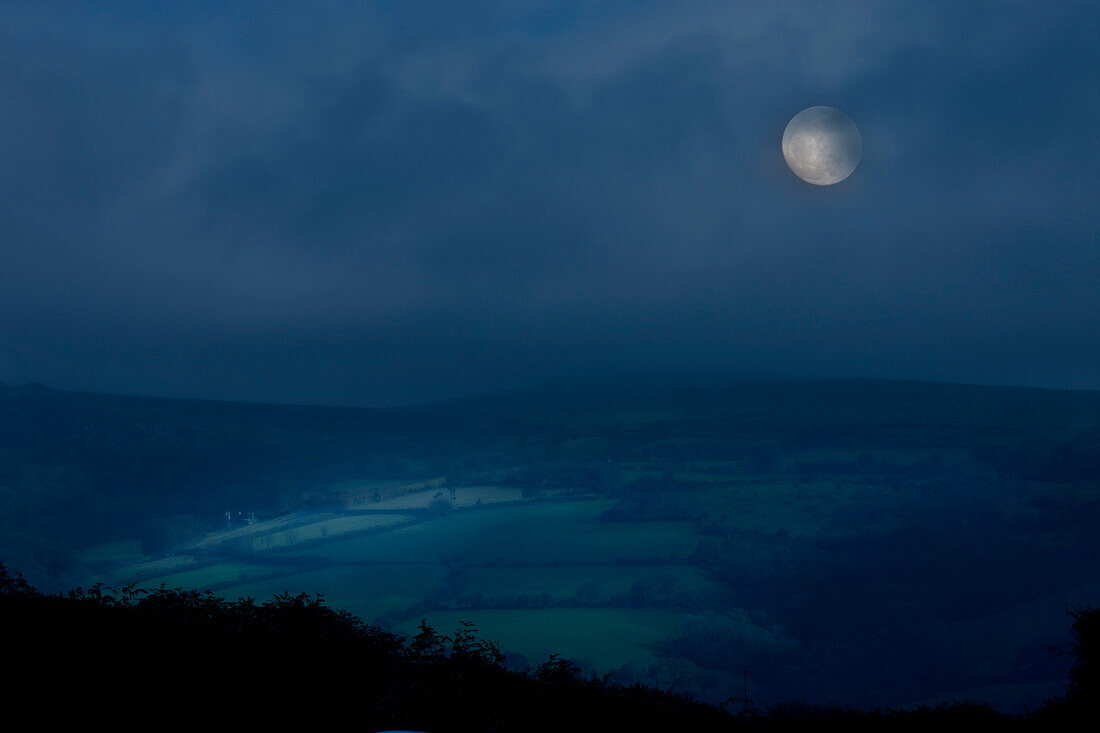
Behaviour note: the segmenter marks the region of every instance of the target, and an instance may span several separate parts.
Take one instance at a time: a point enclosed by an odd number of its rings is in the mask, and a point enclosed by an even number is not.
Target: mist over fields
[[[676,387],[622,381],[567,383],[413,408],[369,410],[136,398],[60,392],[36,385],[0,387],[0,560],[45,590],[94,585],[210,589],[220,596],[264,599],[283,592],[321,592],[332,606],[408,634],[424,619],[448,635],[468,621],[505,648],[511,666],[538,665],[554,652],[575,660],[587,671],[684,691],[718,703],[740,693],[746,667],[750,696],[758,706],[793,700],[872,707],[970,698],[1015,711],[1058,693],[1070,661],[1048,650],[1068,642],[1065,606],[1100,599],[1100,393],[867,380],[698,384]]]

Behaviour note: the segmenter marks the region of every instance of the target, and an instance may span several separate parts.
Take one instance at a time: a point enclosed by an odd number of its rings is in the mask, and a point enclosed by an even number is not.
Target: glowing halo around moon
[[[785,129],[782,140],[782,151],[787,164],[798,177],[811,184],[822,186],[833,185],[848,178],[860,162],[862,151],[862,140],[858,127],[849,116],[837,109],[827,106],[813,106],[801,111],[790,120]]]

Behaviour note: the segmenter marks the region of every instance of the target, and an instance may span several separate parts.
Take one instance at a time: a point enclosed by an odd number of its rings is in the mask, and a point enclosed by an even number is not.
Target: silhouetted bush
[[[1070,679],[1066,699],[1072,705],[1085,708],[1094,716],[1100,715],[1100,609],[1084,608],[1070,609],[1070,614],[1073,618],[1071,652],[1074,657],[1074,664],[1070,671]]]
[[[90,588],[63,595],[42,595],[0,564],[0,637],[9,721],[17,710],[53,727],[104,719],[116,730],[201,725],[210,728],[269,726],[278,730],[296,727],[377,730],[406,728],[443,733],[463,731],[766,731],[921,731],[1049,729],[1053,723],[1064,729],[1095,713],[1098,612],[1074,611],[1074,668],[1067,696],[1031,716],[1004,716],[986,706],[963,703],[940,707],[866,712],[793,705],[741,716],[681,695],[637,684],[626,686],[583,676],[575,663],[555,655],[532,671],[506,670],[501,650],[466,623],[450,638],[423,623],[411,640],[365,624],[350,614],[329,609],[318,595],[285,595],[259,605],[249,598],[231,602],[197,591]]]

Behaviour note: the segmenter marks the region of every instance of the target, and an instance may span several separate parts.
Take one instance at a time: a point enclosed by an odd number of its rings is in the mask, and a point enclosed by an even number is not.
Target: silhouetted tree
[[[426,619],[422,619],[418,626],[418,632],[411,640],[409,644],[409,651],[413,658],[422,661],[438,660],[445,656],[445,646],[447,638],[435,631],[433,627],[427,623]]]
[[[535,672],[536,679],[553,684],[568,684],[577,681],[580,677],[580,668],[570,660],[562,658],[557,654],[551,654],[547,660],[538,666]]]
[[[1069,651],[1074,655],[1074,663],[1069,674],[1069,685],[1066,698],[1071,705],[1081,708],[1093,716],[1100,717],[1100,610],[1089,607],[1078,607],[1069,609],[1069,614],[1074,620],[1072,628],[1072,641]]]
[[[452,640],[452,658],[459,660],[471,660],[478,664],[493,666],[500,666],[504,659],[504,655],[498,645],[479,636],[476,626],[470,622],[462,621]]]
[[[19,573],[10,573],[2,563],[0,563],[0,595],[29,595],[33,593],[33,589]]]

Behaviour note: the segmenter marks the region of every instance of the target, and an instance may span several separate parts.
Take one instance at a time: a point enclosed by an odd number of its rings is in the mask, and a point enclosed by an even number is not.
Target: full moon
[[[782,151],[787,164],[796,175],[808,183],[823,186],[839,183],[851,175],[861,159],[862,143],[859,129],[849,116],[837,109],[827,106],[814,106],[803,110],[793,117],[787,125],[782,138]]]

